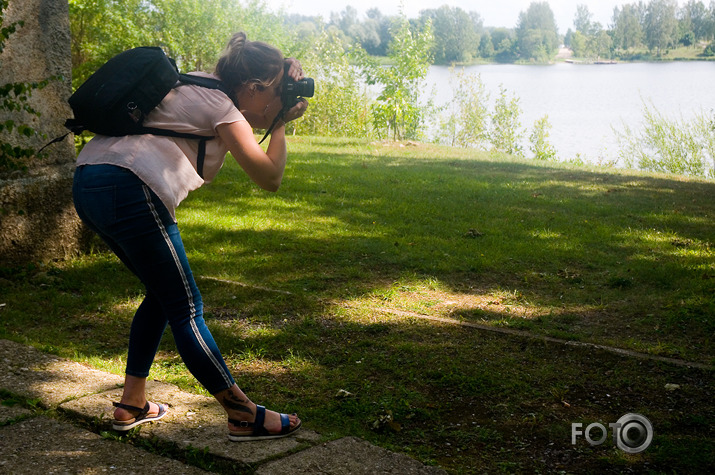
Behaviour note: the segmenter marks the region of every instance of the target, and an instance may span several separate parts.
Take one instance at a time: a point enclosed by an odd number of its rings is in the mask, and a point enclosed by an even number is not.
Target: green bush
[[[706,47],[703,53],[703,56],[707,57],[711,57],[715,56],[715,41],[713,41]]]
[[[500,94],[496,101],[494,109],[491,115],[491,126],[489,132],[489,138],[494,150],[500,152],[520,156],[523,154],[523,148],[520,143],[524,133],[520,121],[521,109],[519,105],[519,98],[513,95],[509,99],[506,89],[500,85]]]
[[[665,117],[655,108],[646,104],[644,108],[644,130],[635,131],[626,125],[623,132],[615,131],[620,145],[619,158],[626,167],[637,167],[644,170],[709,178],[715,178],[715,115],[702,112],[688,121],[682,119],[676,120]]]
[[[549,138],[549,131],[552,127],[548,120],[548,116],[544,116],[535,122],[530,136],[531,150],[534,154],[534,158],[540,160],[553,160],[556,156],[556,150],[548,140]]]
[[[361,88],[358,73],[349,63],[349,58],[345,53],[336,31],[323,28],[313,40],[310,48],[306,51],[301,59],[306,70],[316,81],[316,100],[311,100],[310,105],[303,119],[290,124],[294,133],[300,134],[345,137],[364,137],[370,134],[369,98]]]
[[[425,107],[419,105],[420,92],[432,60],[430,51],[433,40],[431,24],[428,20],[420,31],[413,32],[409,21],[403,14],[394,25],[395,30],[389,50],[389,56],[392,63],[391,67],[383,67],[363,51],[357,50],[356,59],[370,85],[379,84],[383,89],[371,107],[374,127],[377,134],[384,137],[391,137],[395,140],[412,139],[421,139],[426,112],[429,106]]]
[[[488,105],[489,95],[485,88],[480,75],[467,74],[463,71],[457,72],[452,68],[450,82],[454,87],[454,96],[451,102],[447,105],[448,115],[440,121],[440,127],[437,138],[440,143],[467,148],[487,149],[488,140],[488,130],[489,116]]]

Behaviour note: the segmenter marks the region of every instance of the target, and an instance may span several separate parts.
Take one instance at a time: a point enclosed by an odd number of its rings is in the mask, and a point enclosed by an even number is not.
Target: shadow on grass
[[[620,357],[606,352],[484,332],[375,311],[378,305],[495,324],[711,362],[712,356],[714,270],[711,247],[715,184],[577,170],[459,155],[431,158],[432,148],[419,148],[408,156],[354,143],[318,143],[293,154],[282,191],[273,195],[256,191],[234,164],[228,164],[214,184],[195,193],[179,212],[180,227],[206,304],[207,320],[241,386],[256,400],[300,412],[311,427],[327,435],[357,435],[459,472],[558,470],[615,473],[626,470],[687,471],[713,465],[712,372]],[[4,303],[0,336],[27,341],[68,356],[114,360],[123,358],[132,314],[141,299],[141,287],[116,260],[100,254],[43,274],[7,275],[0,288]],[[643,412],[657,429],[653,447],[637,457],[619,453],[610,443],[593,448],[582,440],[571,446],[571,423],[614,422],[627,412]],[[172,382],[188,380],[168,334],[157,360],[158,373]]]
[[[711,238],[715,208],[709,198],[715,190],[714,183],[560,168],[522,162],[494,161],[463,156],[430,158],[431,148],[415,150],[411,156],[397,155],[368,147],[356,152],[349,143],[346,154],[335,146],[324,151],[300,151],[293,155],[283,188],[278,194],[257,198],[257,193],[235,166],[227,166],[218,181],[187,202],[189,218],[181,224],[196,273],[230,278],[298,293],[307,292],[320,298],[354,298],[372,294],[405,279],[435,280],[454,293],[483,294],[511,291],[539,317],[529,323],[530,330],[549,332],[549,314],[564,320],[578,316],[562,330],[569,335],[602,338],[608,343],[711,363],[715,350],[707,336],[715,332],[714,310],[715,271]],[[214,213],[230,214],[235,218],[217,225]],[[693,339],[703,343],[692,348]],[[647,341],[643,345],[628,339]]]

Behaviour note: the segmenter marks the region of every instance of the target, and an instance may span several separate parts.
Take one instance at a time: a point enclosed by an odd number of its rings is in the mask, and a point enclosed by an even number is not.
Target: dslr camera
[[[298,103],[300,97],[314,97],[314,80],[311,78],[304,78],[299,81],[295,81],[288,76],[288,70],[290,65],[286,63],[284,71],[284,78],[282,86],[281,99],[283,106],[283,110],[286,111],[290,109]]]
[[[259,143],[262,143],[272,131],[279,120],[281,120],[286,112],[296,105],[301,97],[313,97],[314,93],[314,80],[311,78],[304,78],[299,81],[295,81],[288,76],[288,70],[290,65],[286,63],[284,70],[284,77],[281,89],[281,95],[282,109],[276,116],[271,125]]]

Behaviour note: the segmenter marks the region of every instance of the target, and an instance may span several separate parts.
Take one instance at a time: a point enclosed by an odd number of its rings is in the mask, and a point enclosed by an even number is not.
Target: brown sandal
[[[148,401],[147,402],[143,409],[138,407],[115,402],[113,402],[113,406],[130,411],[138,411],[139,413],[136,417],[123,421],[115,419],[112,425],[113,429],[121,432],[130,430],[138,425],[148,422],[156,421],[164,417],[167,413],[168,407],[163,404],[157,404],[159,408],[159,413],[156,415],[148,416],[150,405]]]

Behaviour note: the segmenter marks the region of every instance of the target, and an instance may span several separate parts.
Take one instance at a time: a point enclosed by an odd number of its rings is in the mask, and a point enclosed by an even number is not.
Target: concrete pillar
[[[65,258],[79,252],[89,235],[77,217],[72,204],[71,185],[75,159],[75,152],[72,137],[68,136],[63,142],[51,146],[46,152],[47,158],[34,158],[28,161],[28,171],[0,172],[0,264],[34,262]],[[5,135],[2,139],[10,143],[38,149],[50,139],[65,134],[64,120],[72,115],[66,101],[71,93],[71,57],[68,4],[67,0],[10,0],[5,16],[4,25],[21,20],[25,23],[7,41],[5,50],[0,54],[0,84],[15,82],[34,82],[56,77],[46,88],[33,91],[30,104],[41,113],[40,118],[23,113],[11,116],[15,121],[25,123],[46,136],[28,139]],[[7,120],[7,113],[0,110],[0,120]]]

